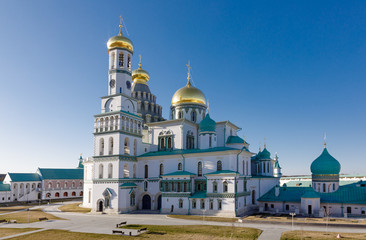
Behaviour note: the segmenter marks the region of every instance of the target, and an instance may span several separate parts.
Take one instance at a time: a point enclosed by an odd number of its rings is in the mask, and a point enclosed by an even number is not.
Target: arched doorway
[[[146,194],[146,195],[143,196],[142,203],[142,209],[146,209],[150,210],[151,208],[151,198],[150,196]]]
[[[157,210],[160,210],[162,206],[162,195],[159,195],[158,199],[158,203]]]
[[[97,212],[102,212],[103,210],[103,201],[101,200],[100,199],[97,203]]]

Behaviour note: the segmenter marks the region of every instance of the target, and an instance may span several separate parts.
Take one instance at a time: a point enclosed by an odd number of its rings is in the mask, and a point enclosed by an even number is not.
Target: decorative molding
[[[187,193],[162,193],[162,197],[190,197],[191,195],[191,193],[189,192]]]
[[[94,156],[93,158],[95,163],[96,162],[111,161],[115,160],[124,161],[137,162],[137,158],[136,156],[120,155],[105,155],[101,156]]]
[[[124,73],[130,76],[132,76],[132,73],[129,71],[121,69],[111,69],[110,71],[109,69],[109,74],[114,73]]]

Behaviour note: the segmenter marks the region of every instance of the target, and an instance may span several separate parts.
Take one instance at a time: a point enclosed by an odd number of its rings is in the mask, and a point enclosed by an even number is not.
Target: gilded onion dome
[[[139,64],[139,68],[133,71],[132,74],[132,79],[134,83],[146,84],[147,86],[147,82],[149,79],[149,75],[147,71],[141,68],[141,61]]]
[[[180,105],[181,104],[190,103],[206,105],[206,100],[205,96],[201,90],[192,86],[190,80],[190,76],[188,76],[188,80],[187,85],[183,87],[176,91],[172,98],[172,106]]]
[[[120,27],[120,31],[118,35],[110,38],[107,43],[108,51],[114,48],[124,48],[130,50],[132,53],[133,51],[133,45],[131,40],[126,37],[123,36],[122,31],[122,20],[119,26]]]

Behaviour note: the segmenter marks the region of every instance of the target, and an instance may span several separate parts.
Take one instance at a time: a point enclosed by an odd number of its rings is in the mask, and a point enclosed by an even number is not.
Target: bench
[[[39,221],[49,220],[48,219],[47,217],[42,217],[44,218],[39,218]]]
[[[121,230],[112,230],[113,235],[114,234],[118,233],[123,235],[125,233]]]
[[[122,222],[118,224],[116,224],[116,227],[119,228],[123,225],[126,225],[127,223],[127,221],[123,221],[125,222]]]
[[[146,228],[142,228],[137,231],[139,232],[146,231],[148,229]]]
[[[3,219],[1,221],[0,219],[0,223],[8,222],[6,221],[8,220]]]

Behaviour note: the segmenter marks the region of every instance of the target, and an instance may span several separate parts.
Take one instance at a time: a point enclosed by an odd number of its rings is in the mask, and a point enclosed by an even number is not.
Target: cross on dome
[[[189,59],[188,64],[186,64],[186,65],[188,69],[188,75],[187,80],[188,78],[187,86],[190,87],[191,85],[190,81],[191,77],[190,71],[192,68],[190,65],[190,61]]]
[[[123,25],[122,24],[123,20],[122,16],[119,16],[120,20],[120,26],[119,24],[120,29],[119,36],[120,36],[124,35],[122,33],[122,29]]]

